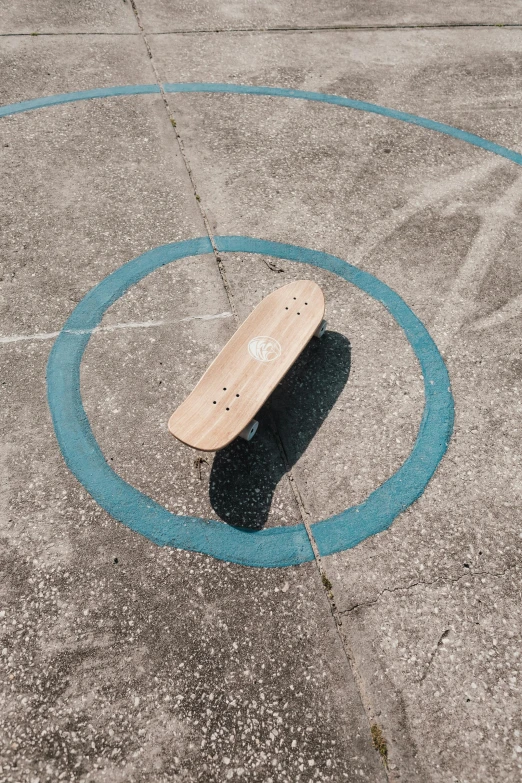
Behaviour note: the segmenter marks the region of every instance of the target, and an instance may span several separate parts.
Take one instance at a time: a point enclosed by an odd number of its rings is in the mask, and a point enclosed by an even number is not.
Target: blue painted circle
[[[275,567],[297,564],[313,559],[313,553],[303,525],[254,532],[239,531],[218,522],[175,516],[121,480],[106,463],[88,424],[79,393],[79,365],[91,330],[99,322],[106,308],[131,285],[156,268],[179,258],[210,251],[210,240],[203,238],[157,248],[130,262],[92,289],[72,313],[54,346],[48,364],[49,402],[58,439],[68,465],[99,503],[115,517],[157,543],[203,552],[219,558],[253,566]],[[400,469],[361,504],[313,525],[313,533],[321,554],[326,555],[352,547],[369,536],[387,528],[396,516],[421,494],[445,451],[452,431],[454,410],[447,372],[443,360],[425,328],[399,296],[375,278],[333,256],[292,246],[241,237],[217,237],[220,249],[257,252],[316,265],[338,274],[383,303],[399,323],[415,351],[424,375],[426,403],[420,429],[413,451]],[[379,115],[447,135],[522,165],[522,154],[474,134],[434,120],[366,102],[335,95],[274,87],[212,83],[173,83],[162,85],[166,93],[212,93],[247,94],[315,101]],[[65,103],[116,96],[161,93],[158,83],[109,87],[43,97],[0,107],[0,117]]]
[[[89,425],[80,394],[80,363],[92,331],[100,322],[106,310],[134,284],[158,268],[179,259],[212,252],[210,239],[202,238],[160,246],[127,263],[100,282],[78,304],[64,325],[52,349],[47,366],[48,399],[57,438],[67,465],[95,500],[112,516],[155,543],[207,554],[219,559],[251,566],[276,567],[295,565],[312,560],[314,556],[304,525],[271,528],[259,531],[240,530],[218,521],[175,515],[119,477],[107,463]],[[424,326],[397,293],[373,276],[332,255],[300,247],[241,236],[214,237],[219,251],[256,253],[317,266],[333,273],[356,286],[384,305],[404,332],[420,364],[424,379],[425,405],[419,432],[411,453],[398,471],[379,487],[362,503],[312,525],[313,534],[321,555],[327,555],[353,547],[364,539],[389,527],[396,516],[421,495],[445,452],[452,431],[454,407],[447,370],[438,349]]]

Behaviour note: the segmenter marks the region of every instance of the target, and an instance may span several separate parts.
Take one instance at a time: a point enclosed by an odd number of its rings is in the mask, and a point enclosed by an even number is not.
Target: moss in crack
[[[332,584],[324,572],[321,576],[323,585],[328,591],[332,591]]]
[[[173,128],[176,128],[176,121],[172,118],[171,117],[170,121],[172,125]]]
[[[381,727],[376,723],[371,724],[371,734],[374,746],[379,753],[386,768],[387,767],[388,753],[387,743],[382,732]]]

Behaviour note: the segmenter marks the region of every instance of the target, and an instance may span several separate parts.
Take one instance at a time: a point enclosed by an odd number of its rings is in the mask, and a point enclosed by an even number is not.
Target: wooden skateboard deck
[[[185,444],[199,450],[214,451],[224,448],[244,430],[301,353],[322,323],[325,306],[322,290],[314,281],[300,280],[283,286],[265,297],[245,320],[206,371],[192,392],[170,417],[168,425],[170,433]]]

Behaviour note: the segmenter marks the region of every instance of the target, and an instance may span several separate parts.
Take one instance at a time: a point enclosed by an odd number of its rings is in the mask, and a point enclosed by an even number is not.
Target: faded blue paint
[[[96,500],[113,516],[157,543],[190,549],[243,564],[273,567],[302,563],[314,557],[303,525],[252,532],[236,530],[218,522],[174,515],[123,481],[107,464],[91,431],[82,403],[79,388],[80,362],[92,329],[99,323],[106,309],[133,284],[158,267],[182,257],[211,251],[208,239],[202,238],[157,248],[126,264],[90,291],[74,310],[56,341],[50,356],[47,373],[49,401],[57,436],[67,464]],[[420,429],[413,451],[398,472],[371,494],[365,502],[329,519],[313,524],[312,529],[321,554],[328,554],[354,546],[368,536],[387,528],[396,516],[421,494],[445,451],[453,426],[453,401],[444,362],[426,329],[398,295],[378,280],[333,256],[293,246],[240,237],[221,237],[216,239],[221,250],[263,253],[316,265],[333,272],[359,287],[384,304],[402,328],[416,353],[424,374],[426,402]],[[376,114],[442,133],[501,156],[522,165],[521,154],[478,136],[443,123],[369,103],[338,96],[297,90],[232,84],[181,83],[163,85],[166,92],[250,94],[317,101]],[[98,98],[161,92],[157,84],[102,88],[45,97],[0,107],[0,117],[64,103]]]
[[[450,136],[508,159],[522,166],[522,154],[476,135],[441,122],[366,102],[335,95],[290,89],[263,86],[211,83],[167,83],[162,86],[166,93],[210,93],[247,94],[307,100],[335,105],[375,114],[421,127]],[[156,83],[146,85],[131,85],[111,87],[44,97],[0,107],[0,117],[64,103],[97,98],[148,93],[160,93],[160,88]]]
[[[435,343],[422,323],[399,295],[372,275],[334,256],[296,246],[240,237],[215,237],[216,248],[222,251],[260,253],[274,257],[313,265],[334,273],[356,286],[384,305],[403,330],[420,364],[424,381],[425,405],[418,435],[412,452],[398,471],[370,495],[364,502],[328,519],[312,524],[312,533],[322,556],[353,547],[368,537],[388,528],[397,515],[417,499],[423,492],[447,448],[453,428],[454,406],[447,369]]]
[[[479,136],[441,122],[367,102],[329,94],[274,87],[219,83],[167,83],[162,86],[166,93],[196,93],[245,94],[300,99],[330,104],[379,115],[448,135],[506,158],[522,166],[522,154]]]
[[[99,504],[112,516],[157,544],[201,552],[223,560],[259,567],[278,567],[296,565],[313,559],[313,552],[303,524],[247,532],[218,521],[175,515],[124,481],[108,465],[91,430],[82,402],[80,391],[80,363],[92,331],[100,322],[107,308],[131,286],[156,269],[181,258],[213,252],[209,239],[203,237],[158,247],[129,262],[99,283],[78,304],[65,324],[52,349],[47,366],[48,399],[57,438],[68,467]],[[425,409],[419,433],[413,451],[398,472],[371,494],[365,502],[334,517],[314,524],[312,530],[320,551],[324,555],[352,547],[366,538],[389,527],[395,517],[422,493],[444,453],[452,431],[453,405],[448,376],[443,360],[424,326],[399,296],[379,280],[334,256],[296,246],[243,237],[215,237],[216,246],[220,251],[258,253],[314,265],[334,273],[363,290],[386,307],[404,331],[420,362],[425,382]]]
[[[158,85],[154,84],[147,84],[143,85],[129,85],[106,88],[98,88],[89,90],[48,96],[25,101],[0,107],[0,117],[60,104],[92,99],[126,95],[160,93],[160,89]]]

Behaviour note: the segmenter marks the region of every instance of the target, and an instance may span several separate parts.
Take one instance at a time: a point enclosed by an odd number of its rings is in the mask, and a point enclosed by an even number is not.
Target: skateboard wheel
[[[314,333],[314,337],[319,338],[321,338],[324,334],[326,330],[327,326],[327,321],[323,319],[321,323]]]
[[[253,419],[249,423],[239,434],[239,437],[243,438],[244,440],[249,441],[253,438],[258,428],[258,421]]]

